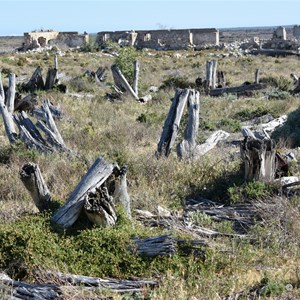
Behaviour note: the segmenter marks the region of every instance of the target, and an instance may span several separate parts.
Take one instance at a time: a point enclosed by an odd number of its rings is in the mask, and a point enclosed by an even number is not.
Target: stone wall
[[[46,31],[36,31],[24,33],[24,50],[33,49],[41,47],[45,47],[51,45],[57,45],[61,47],[77,47],[84,46],[89,40],[89,34],[85,33],[81,35],[77,32],[61,32],[50,30]]]
[[[121,45],[130,45],[140,49],[146,48],[160,50],[182,50],[190,48],[197,48],[202,47],[207,44],[218,45],[219,43],[219,33],[217,29],[181,29],[179,30],[150,30],[132,31],[100,32],[97,34],[96,43],[101,45],[107,41],[110,40]]]

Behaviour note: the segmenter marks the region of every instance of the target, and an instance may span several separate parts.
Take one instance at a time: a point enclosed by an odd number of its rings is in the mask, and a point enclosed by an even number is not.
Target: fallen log
[[[188,98],[190,91],[189,89],[177,89],[173,100],[167,117],[163,127],[163,131],[157,148],[157,156],[164,154],[167,158],[170,153],[178,133],[179,128],[184,108]]]
[[[276,153],[276,145],[275,141],[271,139],[263,140],[249,138],[245,138],[241,144],[241,156],[244,162],[245,172],[245,176],[244,174],[245,181],[252,181],[254,180],[259,181],[270,182],[274,181],[276,169],[276,161],[275,157]]]
[[[29,192],[35,204],[39,210],[40,211],[42,211],[48,208],[49,208],[49,204],[51,200],[51,198],[50,193],[46,184],[43,178],[39,168],[38,165],[32,163],[28,163],[24,165],[23,166],[20,172],[20,178],[26,188]]]
[[[188,119],[188,123],[184,132],[184,140],[180,143],[177,146],[177,153],[180,159],[181,158],[192,158],[195,156],[196,146],[196,139],[198,134],[199,122],[199,112],[200,108],[199,101],[199,92],[194,90],[189,91],[188,99],[189,115]]]
[[[80,214],[85,202],[85,198],[88,192],[95,192],[96,188],[99,188],[113,172],[114,167],[112,164],[108,163],[100,156],[94,163],[83,177],[79,183],[71,194],[68,198],[66,202],[55,214],[52,218],[54,222],[66,228],[71,226],[76,221]]]
[[[288,55],[300,56],[300,54],[297,52],[290,50],[272,49],[264,49],[260,48],[262,49],[256,49],[251,52],[253,54],[261,54],[269,56],[277,56],[275,57],[282,56],[290,56]]]
[[[266,84],[258,83],[254,83],[256,84],[243,85],[235,87],[231,87],[221,88],[211,89],[209,94],[211,95],[209,96],[220,96],[224,94],[236,93],[239,94],[244,93],[250,91],[257,90],[261,90],[266,88],[267,86]]]

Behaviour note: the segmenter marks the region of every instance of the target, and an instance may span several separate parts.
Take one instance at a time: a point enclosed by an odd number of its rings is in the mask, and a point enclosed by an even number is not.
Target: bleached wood
[[[54,69],[58,70],[58,56],[57,53],[54,57]]]
[[[140,68],[139,65],[139,61],[137,60],[135,61],[134,62],[134,74],[133,85],[133,89],[137,96],[138,96],[139,92],[138,94],[138,88],[139,76],[139,72]]]
[[[207,61],[206,64],[206,90],[208,94],[209,92],[212,87],[212,82],[213,66],[212,61]]]
[[[260,83],[256,84],[256,83],[254,84],[244,85],[235,87],[231,87],[221,88],[211,89],[210,92],[210,96],[220,96],[224,94],[235,93],[242,93],[248,91],[259,90],[264,89],[268,86],[265,84]]]
[[[69,227],[76,221],[80,214],[85,202],[85,197],[89,192],[93,192],[103,184],[108,177],[112,174],[114,166],[112,164],[108,163],[100,156],[94,163],[83,177],[79,183],[71,194],[68,198],[66,202],[55,214],[52,218],[54,222],[65,227]]]
[[[126,90],[135,100],[139,100],[138,96],[137,95],[128,82],[124,76],[121,71],[116,65],[112,65],[111,68],[115,82],[116,85],[120,88],[122,88]]]
[[[199,99],[199,92],[195,90],[190,90],[189,93],[188,98],[189,110],[188,123],[184,132],[184,140],[180,143],[177,146],[177,153],[180,158],[191,158],[195,155],[196,145],[196,139],[198,134],[199,122],[199,112],[200,108]]]
[[[215,59],[213,59],[212,62],[212,77],[211,88],[213,89],[217,87],[217,62],[219,62]]]
[[[14,73],[9,73],[9,87],[8,87],[6,103],[7,109],[9,113],[13,114],[14,110],[15,95],[16,89],[16,77]]]
[[[159,140],[157,151],[157,155],[162,155],[169,156],[170,153],[178,133],[180,123],[184,109],[186,103],[189,95],[189,89],[177,89],[169,111],[168,115],[164,124],[163,131],[161,135],[160,142]]]
[[[256,69],[255,76],[255,83],[258,84],[259,84],[260,76],[260,70],[258,69]]]
[[[20,175],[21,180],[26,188],[29,192],[35,204],[40,211],[42,211],[48,208],[50,203],[51,199],[50,193],[41,173],[41,172],[37,164],[32,163],[28,163],[24,165],[23,166],[21,170]]]

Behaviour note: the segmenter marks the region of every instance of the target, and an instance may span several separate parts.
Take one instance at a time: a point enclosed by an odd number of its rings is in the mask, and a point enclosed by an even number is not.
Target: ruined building
[[[24,50],[32,49],[36,48],[41,47],[56,45],[60,47],[80,47],[84,45],[89,42],[89,35],[86,33],[82,34],[82,35],[77,32],[61,32],[50,30],[45,31],[36,31],[24,33]]]
[[[148,48],[158,50],[184,50],[190,48],[197,50],[208,44],[211,45],[219,45],[219,30],[212,28],[208,29],[201,29],[155,30],[123,31],[106,31],[97,33],[96,43],[100,45],[100,46],[109,40],[124,46],[128,45],[136,47],[138,49]]]

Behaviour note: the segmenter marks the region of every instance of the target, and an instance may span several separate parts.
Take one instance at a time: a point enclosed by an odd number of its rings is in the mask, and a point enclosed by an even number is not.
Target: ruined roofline
[[[192,32],[194,31],[206,33],[218,32],[219,30],[215,28],[202,28],[196,29],[198,28],[193,28],[191,29],[167,29],[149,30],[130,30],[112,31],[103,31],[97,32],[97,34],[101,34],[105,33],[109,34],[111,33],[118,34],[134,32],[135,33],[156,32],[165,32],[176,31],[181,32],[188,31]]]

